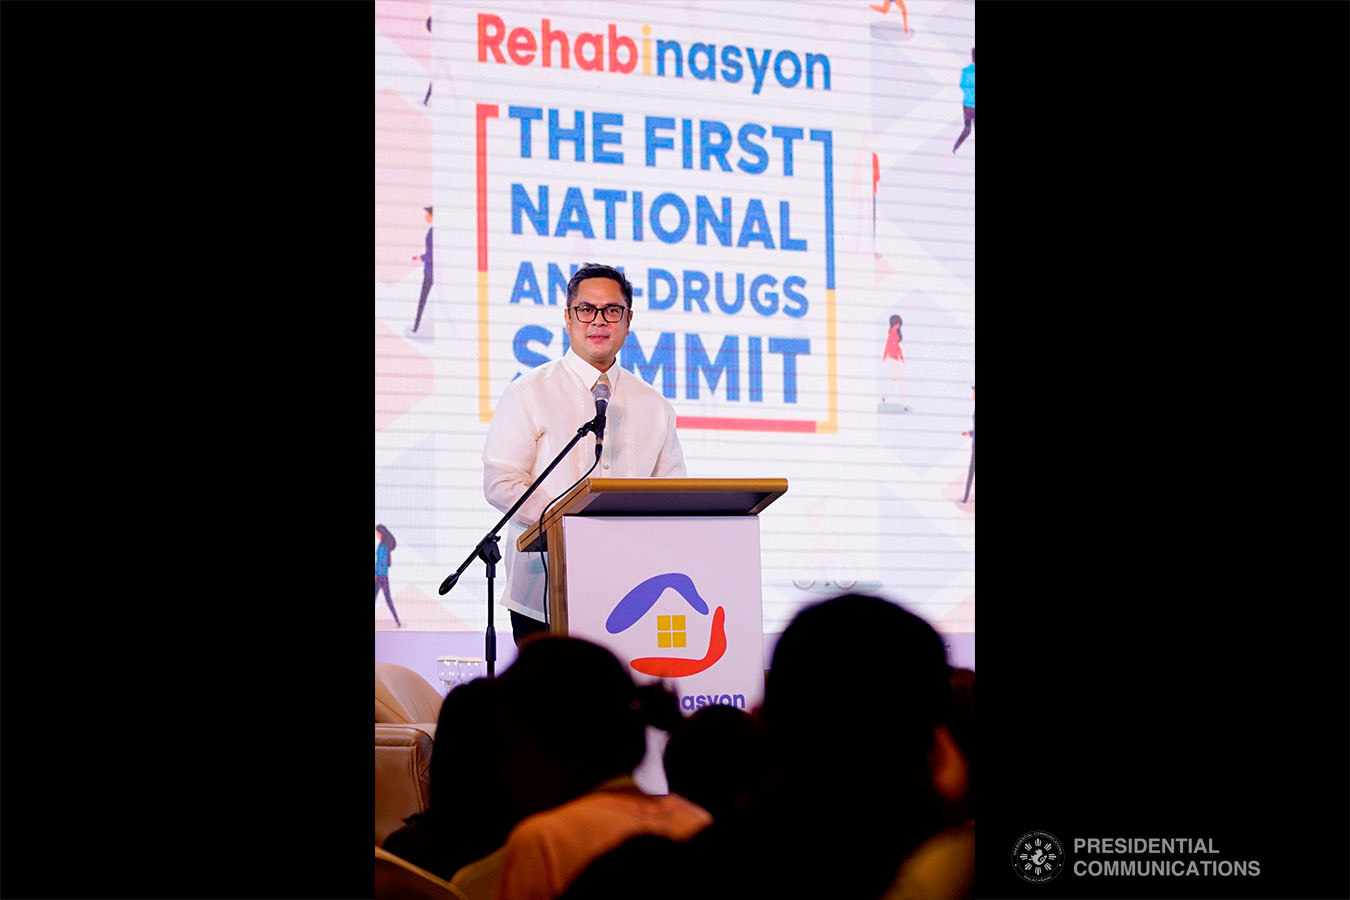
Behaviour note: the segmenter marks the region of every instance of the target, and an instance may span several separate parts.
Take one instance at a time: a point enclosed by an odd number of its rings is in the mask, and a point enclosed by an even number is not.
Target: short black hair
[[[922,762],[931,745],[934,726],[942,723],[950,689],[945,645],[933,627],[922,618],[883,598],[864,594],[845,594],[799,610],[779,638],[773,654],[759,716],[775,746],[808,760],[820,761],[857,750],[846,741],[835,746],[840,734],[853,735],[870,747],[886,747],[892,761]],[[857,651],[844,690],[833,680],[819,678],[819,647],[843,646],[845,642]]]
[[[620,286],[622,294],[628,308],[632,309],[632,286],[622,271],[610,266],[588,262],[582,265],[570,279],[567,288],[567,302],[569,307],[575,299],[580,283],[585,280],[592,278],[606,278],[616,281]]]
[[[674,731],[682,721],[677,698],[658,682],[636,686],[627,668],[610,650],[580,638],[547,633],[523,642],[515,660],[494,682],[494,692],[510,744],[524,740],[542,757],[581,778],[578,788],[584,791],[609,778],[631,773],[646,755],[646,725]]]

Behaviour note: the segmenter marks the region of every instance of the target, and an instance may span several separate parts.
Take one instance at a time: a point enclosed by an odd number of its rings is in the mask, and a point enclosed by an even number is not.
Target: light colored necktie
[[[600,418],[600,425],[597,431],[596,458],[599,459],[603,443],[605,416],[611,393],[609,381],[606,374],[602,373],[596,383],[592,392],[596,402],[597,417]]]

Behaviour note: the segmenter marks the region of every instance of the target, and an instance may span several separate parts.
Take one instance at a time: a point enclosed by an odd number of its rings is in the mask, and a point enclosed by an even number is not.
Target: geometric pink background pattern
[[[375,94],[375,129],[382,139],[375,142],[375,279],[384,284],[394,284],[414,275],[420,278],[422,263],[412,259],[423,247],[426,227],[422,208],[432,205],[432,136],[430,120],[392,90],[381,90]]]
[[[375,325],[375,392],[378,399],[375,412],[375,430],[380,431],[422,401],[431,396],[434,388],[433,363],[419,347],[377,319]]]
[[[377,29],[389,39],[408,57],[418,62],[425,68],[430,69],[431,47],[431,36],[425,22],[432,14],[431,0],[380,0],[375,5]]]

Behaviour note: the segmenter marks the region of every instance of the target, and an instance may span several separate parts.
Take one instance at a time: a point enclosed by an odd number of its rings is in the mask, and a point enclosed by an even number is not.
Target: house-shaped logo
[[[648,578],[631,589],[612,610],[605,624],[607,632],[616,635],[631,628],[648,613],[667,589],[674,590],[696,614],[709,616],[709,605],[700,595],[691,578],[683,573],[667,573]],[[634,670],[651,676],[667,678],[685,677],[707,670],[721,659],[727,649],[724,607],[718,606],[712,615],[708,649],[701,659],[667,656],[638,657],[628,663]],[[677,648],[686,646],[685,615],[657,615],[657,648]]]

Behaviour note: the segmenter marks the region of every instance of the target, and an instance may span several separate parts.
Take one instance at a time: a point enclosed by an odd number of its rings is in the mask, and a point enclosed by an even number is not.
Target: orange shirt
[[[516,825],[507,838],[498,900],[552,900],[562,894],[590,863],[634,836],[650,834],[683,841],[692,837],[713,821],[705,809],[678,795],[653,796],[641,792],[629,776],[607,782],[593,792],[546,811],[529,816]]]

